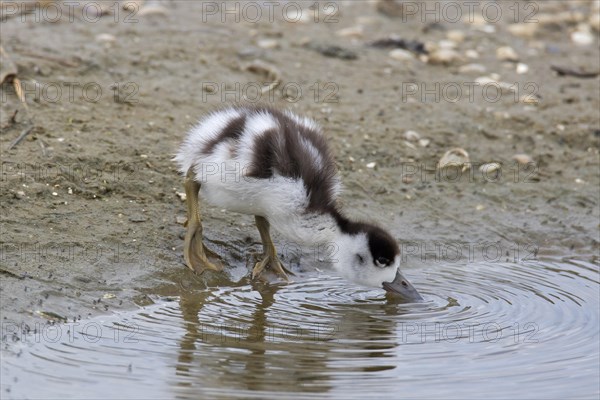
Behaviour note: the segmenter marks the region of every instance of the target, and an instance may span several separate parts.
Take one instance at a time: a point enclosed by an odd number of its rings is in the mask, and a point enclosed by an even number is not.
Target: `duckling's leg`
[[[255,216],[255,222],[260,234],[263,246],[263,251],[262,260],[256,263],[252,271],[251,278],[255,279],[262,273],[265,268],[271,268],[273,272],[280,276],[287,281],[290,281],[286,273],[293,274],[286,269],[278,259],[276,249],[270,236],[270,224],[266,218],[259,216]]]
[[[202,241],[203,233],[199,208],[199,202],[198,195],[201,185],[193,179],[193,168],[190,168],[186,174],[185,185],[187,209],[187,230],[184,242],[184,257],[186,265],[194,271],[200,273],[207,269],[217,271],[221,269],[208,260],[207,255],[216,256],[218,257],[216,253],[206,247]]]

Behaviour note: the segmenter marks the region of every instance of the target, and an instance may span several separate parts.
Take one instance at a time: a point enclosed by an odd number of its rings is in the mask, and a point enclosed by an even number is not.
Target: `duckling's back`
[[[201,184],[201,195],[210,202],[232,211],[265,216],[304,212],[322,213],[333,208],[340,186],[333,157],[317,123],[289,112],[261,106],[257,107],[231,107],[211,113],[192,129],[181,146],[175,158],[183,175],[193,166],[196,180]]]

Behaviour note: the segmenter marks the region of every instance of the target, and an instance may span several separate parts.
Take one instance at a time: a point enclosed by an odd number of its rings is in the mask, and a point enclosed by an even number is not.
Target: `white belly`
[[[331,239],[334,233],[334,222],[330,216],[314,213],[305,213],[308,202],[306,190],[301,180],[284,177],[276,174],[269,179],[259,179],[248,177],[240,173],[233,173],[235,165],[226,165],[219,168],[223,173],[214,172],[212,168],[204,173],[196,176],[201,183],[200,196],[201,200],[223,209],[238,213],[263,216],[269,221],[273,229],[298,245],[304,245],[325,242]]]
[[[202,182],[200,194],[203,199],[216,206],[235,212],[252,215],[271,216],[300,213],[305,209],[308,201],[305,188],[300,180],[294,180],[276,175],[269,179],[259,179],[248,177],[243,174],[217,174],[209,176]]]

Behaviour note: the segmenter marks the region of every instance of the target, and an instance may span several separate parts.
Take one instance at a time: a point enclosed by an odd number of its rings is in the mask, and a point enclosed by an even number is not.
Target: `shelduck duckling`
[[[181,173],[185,175],[185,185],[188,221],[184,245],[184,259],[189,268],[196,272],[221,269],[209,261],[208,255],[215,256],[202,242],[202,229],[198,194],[210,203],[233,212],[253,215],[263,244],[262,260],[255,264],[251,276],[254,280],[267,268],[288,281],[287,271],[280,261],[270,235],[271,226],[289,240],[299,244],[332,244],[336,249],[334,269],[341,277],[365,286],[383,288],[411,301],[422,299],[417,291],[400,272],[400,251],[397,243],[387,231],[373,224],[353,221],[344,216],[336,204],[340,183],[333,157],[319,126],[315,121],[295,115],[291,112],[261,106],[253,107],[236,106],[214,112],[202,120],[190,131],[175,157]]]

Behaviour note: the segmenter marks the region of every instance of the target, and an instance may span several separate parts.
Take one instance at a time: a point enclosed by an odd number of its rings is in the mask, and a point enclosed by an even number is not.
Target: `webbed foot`
[[[276,255],[270,255],[268,254],[263,256],[262,260],[256,263],[252,271],[251,276],[252,279],[256,279],[262,274],[265,269],[269,269],[274,273],[279,276],[287,282],[289,282],[288,274],[293,274],[288,270],[286,269]]]
[[[200,189],[200,184],[193,179],[193,168],[190,168],[186,176],[185,186],[187,207],[187,215],[188,219],[185,225],[187,229],[184,242],[184,259],[187,266],[193,271],[197,273],[201,273],[206,270],[220,271],[222,268],[211,262],[208,257],[221,259],[218,254],[208,248],[203,242],[203,232],[199,207],[198,193]]]

